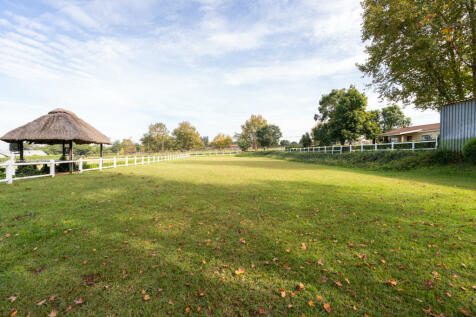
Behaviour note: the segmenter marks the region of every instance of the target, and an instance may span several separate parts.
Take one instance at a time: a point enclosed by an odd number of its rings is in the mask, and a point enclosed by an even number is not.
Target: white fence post
[[[78,167],[79,173],[81,173],[83,172],[83,160],[81,157],[79,160],[79,169]]]
[[[141,166],[142,165],[144,165],[144,156],[142,156]]]
[[[135,155],[134,160],[134,165],[137,165],[137,158]]]
[[[352,153],[352,144],[350,144],[350,153]]]
[[[379,150],[378,149],[378,144],[377,143],[373,144],[375,145],[375,151]]]
[[[438,137],[435,141],[435,149],[439,148],[438,147]]]
[[[150,164],[150,156],[148,156],[147,159],[147,164]]]
[[[343,148],[341,144],[340,149],[340,154],[342,154]]]
[[[412,141],[412,151],[416,150],[415,149],[415,143],[416,142]]]
[[[125,162],[125,166],[128,166],[128,158],[126,155]]]
[[[361,144],[361,152],[363,152],[363,144]]]
[[[8,164],[6,168],[6,176],[7,184],[12,184],[13,180],[14,162],[13,154],[11,160],[8,161]]]
[[[99,170],[102,170],[103,168],[103,159],[104,158],[100,157],[99,162]]]
[[[118,158],[114,157],[113,162],[113,167],[116,168],[117,166],[117,159]]]
[[[393,152],[394,148],[394,142],[391,142],[391,149]]]
[[[53,179],[55,176],[55,162],[54,160],[50,160],[50,175]]]

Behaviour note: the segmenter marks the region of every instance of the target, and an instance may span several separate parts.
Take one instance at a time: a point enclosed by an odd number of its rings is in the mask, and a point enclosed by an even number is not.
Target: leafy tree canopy
[[[177,149],[186,150],[201,148],[204,146],[199,134],[195,127],[188,122],[181,122],[177,128],[173,130],[172,134],[175,139],[175,145]]]
[[[323,95],[319,103],[319,114],[315,115],[315,119],[323,122],[327,119],[326,126],[328,136],[331,141],[338,141],[343,145],[346,141],[351,142],[357,139],[363,134],[364,126],[367,123],[366,118],[366,112],[367,100],[366,96],[358,91],[353,85],[348,89],[332,90],[330,94]]]
[[[476,96],[476,13],[474,0],[417,0],[413,1],[403,0],[365,0],[361,2],[363,9],[363,17],[362,40],[367,43],[366,50],[369,58],[359,68],[364,74],[372,78],[372,83],[380,96],[394,102],[401,102],[406,105],[412,104],[421,109],[437,109],[444,104]]]
[[[256,133],[257,140],[261,146],[266,147],[264,148],[268,147],[278,145],[279,139],[283,136],[279,127],[275,125],[266,125],[258,129]]]
[[[382,108],[381,115],[381,131],[386,132],[398,128],[407,127],[411,125],[411,118],[405,116],[401,108],[397,105],[394,105]]]
[[[214,147],[219,149],[230,148],[233,142],[231,136],[225,136],[224,134],[220,133],[214,138],[212,144]]]
[[[305,134],[303,134],[301,138],[299,143],[304,147],[310,147],[312,144],[312,140],[310,135],[307,131]]]
[[[141,138],[141,142],[145,151],[148,152],[156,152],[168,150],[173,148],[173,138],[169,134],[169,132],[165,124],[161,123],[156,123],[150,125],[147,133]]]
[[[257,134],[256,136],[258,130],[262,127],[266,125],[267,125],[267,121],[260,115],[251,115],[251,116],[241,127],[242,131],[240,135],[244,139],[248,141],[254,149],[258,148]]]

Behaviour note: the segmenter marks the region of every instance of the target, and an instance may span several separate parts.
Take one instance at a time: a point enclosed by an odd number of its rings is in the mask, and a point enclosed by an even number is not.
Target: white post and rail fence
[[[241,151],[208,151],[210,152],[170,153],[171,154],[125,157],[99,158],[81,158],[73,160],[51,160],[24,162],[15,162],[15,157],[13,153],[8,161],[0,164],[0,170],[5,168],[5,178],[0,176],[0,183],[12,184],[14,181],[44,177],[55,177],[56,172],[56,165],[61,164],[77,164],[75,170],[79,173],[90,171],[121,167],[147,165],[167,161],[177,160],[186,158],[204,156],[229,156],[241,153]],[[18,167],[23,166],[40,166],[42,165],[47,167],[42,169],[43,173],[37,175],[21,176],[16,175]]]
[[[399,142],[368,144],[335,145],[329,146],[308,147],[294,148],[287,148],[285,152],[300,152],[323,153],[337,154],[357,152],[387,151],[403,150],[408,151],[433,150],[438,150],[438,140],[429,140],[427,141]]]

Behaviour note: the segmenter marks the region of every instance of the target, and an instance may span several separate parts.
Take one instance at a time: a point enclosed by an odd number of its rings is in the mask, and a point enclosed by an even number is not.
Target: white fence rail
[[[408,150],[406,151],[431,150],[436,150],[438,147],[438,140],[429,140],[427,141],[403,142],[382,143],[376,144],[368,144],[346,145],[339,145],[316,147],[292,148],[286,149],[286,152],[308,152],[331,153],[331,154],[336,153],[340,154],[348,152],[358,152],[381,151]]]
[[[56,164],[73,164],[78,163],[78,172],[82,173],[87,171],[100,170],[125,166],[131,166],[144,165],[166,161],[175,160],[186,158],[192,156],[189,154],[171,154],[169,155],[149,156],[116,158],[118,157],[103,159],[104,158],[94,159],[86,159],[80,158],[76,160],[66,160],[64,161],[56,160],[29,162],[15,162],[15,158],[12,156],[10,160],[4,163],[0,164],[0,167],[5,167],[6,173],[6,178],[0,179],[0,183],[5,182],[11,185],[13,181],[45,177],[55,177],[56,169]],[[16,177],[16,167],[29,165],[31,166],[42,165],[49,166],[48,173],[28,176]]]

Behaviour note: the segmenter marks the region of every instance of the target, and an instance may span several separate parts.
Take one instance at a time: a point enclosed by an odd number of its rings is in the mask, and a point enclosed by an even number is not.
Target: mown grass
[[[325,315],[324,302],[330,305],[331,315],[418,316],[427,312],[452,316],[465,312],[475,314],[475,259],[476,171],[420,170],[409,172],[372,172],[259,158],[216,157],[167,162],[141,167],[132,167],[0,185],[0,316],[17,311],[17,316],[45,316],[54,311],[61,315],[107,316],[196,315],[234,316],[239,315]],[[301,290],[296,289],[300,282],[305,287]]]

